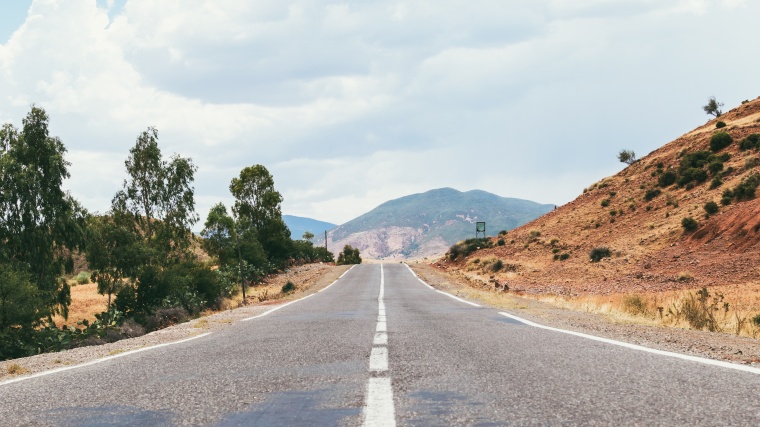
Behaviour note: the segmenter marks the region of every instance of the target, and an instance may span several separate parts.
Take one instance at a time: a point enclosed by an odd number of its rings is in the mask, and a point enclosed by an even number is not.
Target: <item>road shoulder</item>
[[[534,322],[549,326],[598,336],[656,349],[756,366],[760,366],[760,340],[732,335],[732,334],[622,323],[614,322],[602,315],[559,308],[546,303],[523,297],[506,292],[480,289],[471,285],[464,278],[442,272],[428,264],[409,264],[417,275],[427,283],[435,288],[483,305],[510,312]]]

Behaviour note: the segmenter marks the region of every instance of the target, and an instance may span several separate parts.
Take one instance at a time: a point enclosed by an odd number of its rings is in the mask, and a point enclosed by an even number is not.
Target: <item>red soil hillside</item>
[[[575,200],[503,236],[504,246],[498,246],[494,237],[493,246],[453,260],[448,256],[435,263],[439,268],[459,270],[511,289],[530,293],[597,294],[673,290],[718,285],[743,285],[760,283],[760,198],[726,198],[728,205],[721,204],[725,190],[732,190],[760,171],[760,146],[740,149],[740,141],[754,134],[760,134],[760,98],[744,104],[667,144],[615,175],[590,186]],[[713,155],[707,162],[724,163],[721,171],[718,165],[692,166],[702,170],[702,182],[667,184],[664,173],[679,179],[688,174],[682,164],[701,150]],[[733,138],[731,145],[713,152],[710,141],[713,135],[723,130]],[[592,263],[589,256],[591,249],[609,247],[612,256]],[[707,218],[704,206],[709,201],[716,202],[720,210]],[[689,217],[697,221],[696,230],[686,232],[681,221]],[[492,267],[498,258],[504,267],[495,272]],[[717,121],[725,122],[725,127],[716,130]],[[567,253],[565,260],[554,260]]]

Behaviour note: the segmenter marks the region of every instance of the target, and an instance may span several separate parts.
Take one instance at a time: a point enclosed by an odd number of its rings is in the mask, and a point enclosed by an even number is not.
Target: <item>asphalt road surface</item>
[[[498,310],[474,305],[427,287],[405,264],[358,265],[325,290],[261,316],[198,338],[56,373],[0,385],[0,426],[133,426],[198,425],[211,426],[364,425],[368,426],[637,425],[672,425],[760,426],[760,369],[678,357],[543,328],[502,314]]]

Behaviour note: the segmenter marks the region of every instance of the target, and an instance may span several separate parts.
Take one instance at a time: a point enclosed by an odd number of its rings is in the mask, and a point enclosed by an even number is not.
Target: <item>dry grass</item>
[[[8,375],[22,375],[30,372],[29,371],[29,370],[22,366],[16,363],[12,363],[7,366],[6,371]]]
[[[97,293],[97,283],[91,283],[89,284],[71,286],[71,294],[72,302],[69,308],[69,313],[68,320],[64,320],[61,316],[54,317],[55,324],[60,327],[65,324],[73,325],[82,320],[95,321],[95,315],[106,310],[108,297]]]
[[[677,291],[638,293],[634,294],[584,295],[572,297],[552,295],[532,296],[530,297],[559,307],[604,315],[614,322],[685,328],[690,329],[691,325],[683,314],[684,304],[693,297],[697,299],[700,289],[688,289]],[[751,319],[760,313],[760,283],[749,283],[744,285],[713,286],[707,289],[709,296],[706,303],[714,305],[712,311],[718,331],[757,338],[760,334],[760,326],[753,323]]]

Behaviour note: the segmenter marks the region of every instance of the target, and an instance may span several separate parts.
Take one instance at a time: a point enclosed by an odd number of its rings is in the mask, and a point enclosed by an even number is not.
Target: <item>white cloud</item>
[[[123,161],[138,134],[149,125],[159,128],[162,151],[191,157],[199,167],[196,184],[200,217],[214,201],[229,201],[228,184],[241,168],[260,162],[269,168],[285,198],[285,212],[331,221],[343,222],[390,198],[444,186],[466,189],[480,188],[508,196],[560,203],[573,199],[586,185],[620,168],[614,157],[620,148],[635,149],[640,156],[704,121],[700,106],[712,94],[730,106],[759,94],[755,73],[760,62],[753,53],[754,21],[760,5],[740,0],[659,2],[655,0],[513,1],[365,1],[352,3],[297,1],[166,1],[128,0],[121,10],[116,3],[99,8],[94,1],[36,0],[24,23],[0,49],[0,119],[19,125],[31,102],[48,109],[52,130],[69,148],[73,179],[66,185],[90,209],[104,211],[123,177]]]

